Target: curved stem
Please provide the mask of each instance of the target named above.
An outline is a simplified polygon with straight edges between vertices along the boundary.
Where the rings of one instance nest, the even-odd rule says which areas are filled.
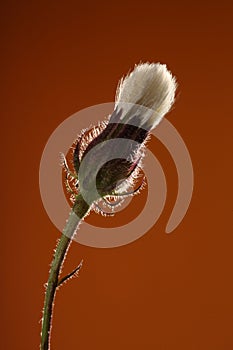
[[[54,257],[52,262],[48,280],[47,285],[44,303],[41,336],[41,341],[40,350],[49,350],[50,344],[50,339],[52,316],[53,308],[56,289],[58,286],[58,279],[67,253],[72,239],[77,229],[79,223],[85,216],[89,212],[90,207],[84,200],[80,193],[80,195],[78,195],[64,229],[55,251]]]

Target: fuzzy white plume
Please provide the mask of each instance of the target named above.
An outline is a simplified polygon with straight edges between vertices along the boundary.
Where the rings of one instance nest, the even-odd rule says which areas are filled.
[[[141,112],[143,120],[141,125],[151,129],[155,127],[169,110],[174,102],[176,89],[177,85],[175,77],[173,77],[171,73],[167,68],[165,64],[155,63],[146,63],[137,65],[133,71],[119,82],[116,94],[116,106],[123,107],[125,112],[130,112],[130,104],[134,104],[146,107],[144,110],[148,109],[153,110],[153,113],[143,113],[143,108]],[[131,112],[135,114],[135,107]]]

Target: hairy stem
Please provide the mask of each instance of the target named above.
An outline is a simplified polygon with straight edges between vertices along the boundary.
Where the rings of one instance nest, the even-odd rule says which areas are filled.
[[[85,216],[89,212],[90,207],[84,200],[80,193],[80,195],[78,195],[64,229],[55,251],[49,274],[46,291],[44,303],[43,315],[41,335],[41,341],[40,350],[49,350],[50,346],[50,337],[52,321],[52,316],[54,301],[55,296],[58,285],[58,279],[67,253],[72,239],[75,233],[79,223]]]

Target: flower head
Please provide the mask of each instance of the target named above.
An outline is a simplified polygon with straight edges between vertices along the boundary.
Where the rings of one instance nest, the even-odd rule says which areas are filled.
[[[78,138],[73,157],[74,167],[79,179],[79,191],[84,194],[85,199],[91,203],[107,196],[113,196],[122,191],[122,187],[127,188],[127,184],[132,184],[134,176],[138,171],[139,165],[143,155],[143,147],[151,129],[155,127],[169,110],[174,102],[176,86],[176,80],[163,64],[157,63],[146,63],[137,65],[133,71],[119,82],[116,94],[115,109],[106,122],[102,122],[99,126],[90,131],[86,131]]]

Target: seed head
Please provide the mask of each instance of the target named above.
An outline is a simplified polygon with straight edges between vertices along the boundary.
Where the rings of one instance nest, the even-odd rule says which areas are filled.
[[[74,150],[73,159],[74,167],[79,179],[79,189],[90,202],[94,202],[100,198],[104,198],[116,195],[116,192],[121,193],[122,188],[126,189],[128,185],[132,185],[137,174],[141,160],[144,154],[144,146],[150,132],[161,120],[170,109],[175,100],[176,80],[163,64],[157,63],[140,64],[128,75],[120,80],[116,93],[115,107],[113,112],[110,116],[107,121],[100,123],[98,127],[85,132],[79,136],[76,146]]]

